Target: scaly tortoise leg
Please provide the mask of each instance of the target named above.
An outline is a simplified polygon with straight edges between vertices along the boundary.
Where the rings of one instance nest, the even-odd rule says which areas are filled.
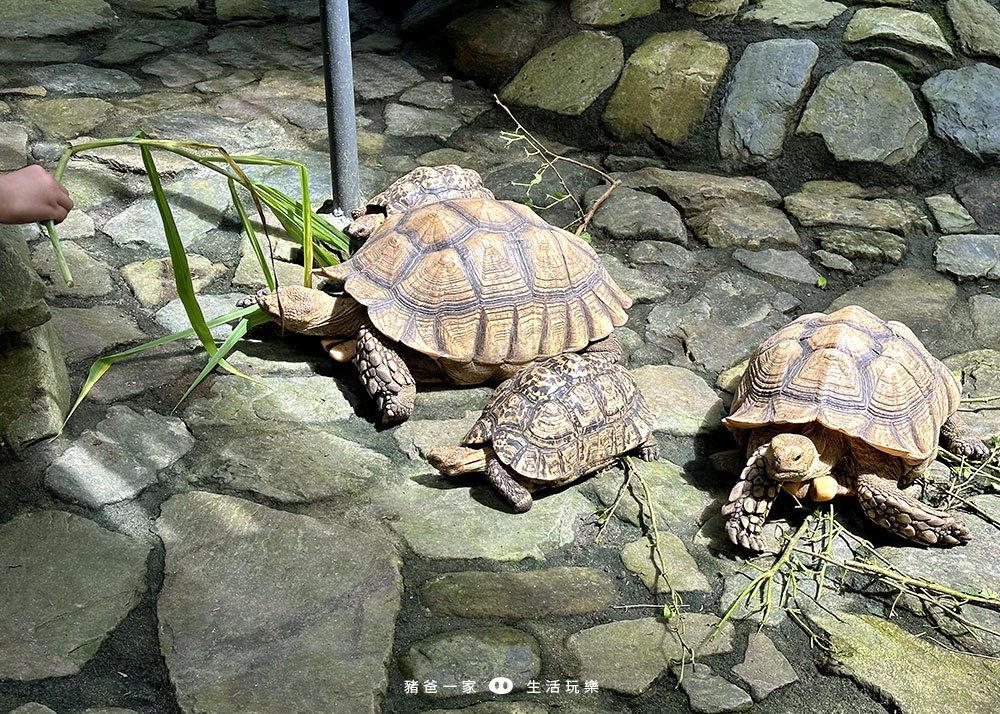
[[[966,526],[960,518],[946,511],[932,507],[910,496],[899,489],[894,481],[872,474],[861,474],[856,477],[857,497],[866,516],[884,528],[908,540],[925,545],[951,546],[967,542],[971,539]]]
[[[737,483],[731,491],[728,502],[722,509],[722,514],[727,517],[725,526],[727,534],[732,542],[754,551],[761,552],[765,549],[762,533],[764,523],[777,495],[779,484],[767,475],[764,457],[770,442],[761,445],[750,456]]]
[[[378,331],[370,322],[366,321],[359,330],[357,345],[357,364],[361,381],[369,395],[373,398],[380,413],[382,423],[405,420],[411,415],[414,407],[416,388],[409,368],[394,348],[394,343]]]
[[[952,414],[941,427],[941,439],[946,449],[960,456],[970,457],[984,461],[989,455],[989,449],[984,442],[975,435],[970,428],[961,418],[958,414]]]
[[[653,434],[650,434],[645,441],[639,444],[639,457],[643,460],[649,462],[654,461],[659,459],[659,445]]]
[[[515,480],[517,474],[496,457],[492,457],[487,460],[486,473],[489,481],[500,494],[504,500],[508,502],[516,513],[526,512],[532,507],[533,501],[529,491],[522,485]]]
[[[612,332],[607,337],[590,343],[579,353],[583,355],[591,355],[605,359],[610,362],[615,363],[619,362],[623,356],[623,352],[619,341],[616,334]]]

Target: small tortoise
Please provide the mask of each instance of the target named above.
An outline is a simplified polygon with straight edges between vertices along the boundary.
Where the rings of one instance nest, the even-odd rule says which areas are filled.
[[[750,359],[735,396],[726,425],[747,449],[748,461],[722,512],[727,518],[726,529],[731,541],[755,551],[763,551],[762,528],[780,485],[799,495],[824,500],[843,494],[856,496],[866,516],[893,533],[920,544],[955,545],[970,539],[961,518],[923,503],[900,490],[914,482],[937,455],[939,435],[949,449],[963,455],[985,457],[987,449],[956,414],[961,394],[957,378],[921,344],[910,329],[897,321],[886,322],[859,306],[848,306],[828,315],[820,313],[802,315],[763,343]]]
[[[346,229],[347,233],[360,242],[368,239],[388,217],[437,201],[460,198],[494,198],[493,192],[483,186],[481,177],[478,172],[455,165],[446,165],[437,167],[419,167],[392,183],[387,189],[373,198],[364,206],[354,210],[351,215],[354,220]]]
[[[529,488],[561,486],[609,465],[620,455],[638,448],[640,457],[648,461],[658,458],[658,445],[652,434],[656,419],[646,405],[634,379],[624,367],[596,356],[569,353],[557,356],[523,371],[500,385],[463,441],[474,448],[444,446],[434,449],[427,456],[434,467],[449,476],[484,470],[490,482],[516,512],[525,512],[533,505]]]
[[[473,384],[509,377],[529,364],[566,352],[601,352],[614,361],[622,354],[612,328],[625,324],[631,300],[614,282],[591,247],[579,237],[548,224],[522,204],[482,197],[441,199],[390,215],[363,246],[346,262],[316,272],[344,283],[344,295],[333,296],[319,290],[290,286],[256,296],[258,306],[291,331],[328,337],[323,345],[338,362],[355,359],[366,391],[373,397],[384,422],[404,420],[412,413],[416,381]]]

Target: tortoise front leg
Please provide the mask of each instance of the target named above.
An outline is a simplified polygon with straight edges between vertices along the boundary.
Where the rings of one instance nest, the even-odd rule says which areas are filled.
[[[956,413],[949,417],[941,427],[941,439],[946,449],[960,456],[972,457],[985,460],[989,455],[989,450],[985,443],[974,434],[969,426]]]
[[[357,364],[361,381],[369,395],[373,398],[380,413],[382,423],[405,420],[411,415],[414,407],[416,388],[409,368],[395,349],[395,344],[383,335],[369,322],[365,321],[359,329],[357,345]]]
[[[616,334],[612,332],[605,338],[592,342],[585,347],[579,354],[591,355],[605,359],[609,362],[616,363],[620,361],[623,355],[621,346]]]
[[[858,499],[866,516],[884,528],[906,539],[925,545],[951,546],[967,542],[971,539],[966,526],[960,518],[946,511],[932,507],[912,497],[899,489],[894,481],[869,473],[863,473],[856,477]]]
[[[769,446],[769,442],[763,444],[752,452],[740,476],[739,480],[730,493],[728,502],[722,509],[722,514],[727,517],[725,526],[727,534],[732,542],[754,551],[761,552],[765,549],[762,533],[764,523],[777,495],[779,484],[768,476],[765,465],[764,455]]]
[[[486,467],[486,473],[490,482],[500,494],[511,506],[515,512],[520,513],[526,512],[531,508],[533,501],[529,491],[515,479],[516,473],[494,456],[488,459]]]
[[[639,455],[642,460],[649,462],[658,460],[660,455],[658,442],[652,432],[643,443],[639,444]]]

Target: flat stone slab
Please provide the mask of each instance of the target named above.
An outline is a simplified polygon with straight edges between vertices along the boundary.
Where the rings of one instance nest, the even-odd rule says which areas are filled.
[[[51,317],[50,310],[44,299],[46,290],[45,284],[31,265],[30,251],[25,238],[29,235],[29,227],[17,225],[0,225],[0,280],[5,287],[0,293],[0,332],[20,332],[46,323]]]
[[[77,63],[68,63],[39,66],[28,70],[28,75],[52,94],[68,96],[78,95],[83,96],[103,97],[140,92],[140,85],[131,77],[121,70],[97,68]]]
[[[597,98],[617,80],[624,64],[623,45],[618,37],[601,32],[583,31],[568,36],[553,45],[541,50],[525,64],[514,78],[500,91],[500,99],[507,103],[537,107],[565,115],[575,116],[583,113]]]
[[[755,20],[774,24],[797,30],[802,30],[827,27],[832,20],[838,17],[847,10],[847,6],[838,2],[830,2],[826,0],[765,0],[742,15],[742,20]]]
[[[856,62],[838,68],[822,78],[807,103],[797,130],[797,134],[822,136],[826,147],[838,161],[863,161],[883,163],[890,166],[907,162],[917,154],[928,138],[927,126],[908,86],[897,73],[885,65],[869,62]]]
[[[991,295],[981,294],[972,296],[969,300],[970,311],[974,326],[976,340],[985,347],[996,349],[1000,349],[1000,299]]]
[[[680,145],[703,120],[729,60],[727,45],[711,41],[700,32],[689,30],[650,35],[631,55],[625,65],[621,78],[602,115],[603,124],[617,138],[623,140],[644,138],[672,145]]]
[[[535,492],[532,510],[516,515],[487,482],[484,474],[473,474],[466,478],[449,478],[427,475],[392,486],[372,495],[373,507],[419,556],[435,559],[482,559],[502,561],[518,561],[528,558],[544,561],[548,553],[573,541],[575,525],[580,517],[593,513],[596,507],[580,493],[577,486],[550,492]]]
[[[661,241],[641,241],[629,248],[626,257],[630,263],[641,264],[664,265],[680,270],[686,270],[695,260],[695,253],[677,244]]]
[[[601,610],[615,602],[618,593],[611,578],[600,570],[582,567],[555,567],[518,573],[471,571],[450,573],[429,579],[421,588],[421,603],[437,617],[457,617],[511,620],[532,619],[581,614]]]
[[[396,57],[365,53],[355,57],[353,61],[354,84],[356,93],[365,101],[380,99],[394,95],[416,85],[424,79],[419,72],[403,60]]]
[[[754,177],[733,177],[683,171],[676,171],[654,167],[648,167],[636,171],[612,174],[624,187],[638,189],[662,195],[668,198],[681,209],[685,216],[689,217],[719,206],[775,206],[781,203],[781,197],[770,183]]]
[[[972,398],[990,398],[1000,394],[1000,352],[995,349],[979,349],[961,354],[956,354],[945,359],[945,364],[960,377],[963,387],[963,395]],[[963,404],[960,410],[962,417],[978,437],[985,439],[1000,435],[1000,425],[996,420],[995,401]],[[995,330],[995,324],[990,327]]]
[[[857,258],[894,263],[899,263],[905,255],[907,250],[906,238],[887,231],[856,229],[837,229],[822,233],[819,237],[822,248],[849,258]]]
[[[835,611],[829,615],[819,614],[809,615],[810,622],[831,637],[832,652],[830,656],[833,669],[887,699],[904,714],[992,714],[1000,694],[1000,663],[931,644],[927,639],[910,634],[894,623],[872,615]],[[928,682],[934,682],[933,690],[928,689]]]
[[[925,81],[921,86],[921,90],[931,107],[934,118],[934,131],[938,136],[956,143],[964,150],[982,159],[1000,156],[1000,125],[994,119],[1000,112],[1000,68],[984,63],[977,63],[957,70],[945,70]]]
[[[20,516],[0,526],[0,565],[4,574],[0,582],[0,679],[26,681],[75,675],[96,652],[105,638],[138,602],[146,587],[146,558],[150,548],[123,535],[105,530],[90,520],[63,511],[40,511]]]
[[[132,498],[156,481],[158,471],[167,468],[194,446],[195,441],[180,419],[145,410],[141,414],[122,404],[109,407],[107,417],[92,430],[87,430],[45,470],[45,485],[62,499],[96,508]]]
[[[958,185],[956,190],[962,203],[983,231],[987,233],[1000,233],[1000,180],[984,178]]]
[[[770,245],[799,246],[799,236],[785,214],[779,209],[768,206],[721,206],[709,209],[691,218],[689,224],[697,237],[705,242],[711,247],[737,247],[755,250],[766,244]]]
[[[71,399],[69,380],[58,336],[50,321],[40,326],[20,332],[0,335],[0,392],[3,396],[0,405],[0,442],[10,446],[15,452],[29,443],[59,433],[70,407]]]
[[[420,682],[436,681],[438,697],[463,695],[462,682],[476,682],[476,691],[496,676],[505,676],[513,681],[515,690],[525,690],[528,681],[537,679],[541,671],[541,650],[535,638],[519,629],[508,627],[479,627],[443,632],[424,639],[414,644],[399,664],[405,678]]]
[[[175,278],[170,257],[132,262],[122,267],[121,274],[137,299],[145,306],[156,307],[178,297]],[[200,292],[209,286],[218,276],[226,271],[225,265],[218,263],[214,264],[202,255],[188,253],[187,257],[194,293]]]
[[[670,667],[681,662],[683,650],[674,621],[655,617],[648,617],[632,620],[623,620],[595,626],[570,635],[566,645],[580,663],[579,680],[596,680],[602,688],[633,695],[642,694]],[[694,649],[696,656],[702,657],[732,651],[733,626],[730,622],[722,626],[717,636],[710,639],[720,619],[712,614],[684,613],[684,642]]]
[[[411,137],[428,136],[444,142],[464,123],[450,112],[393,103],[386,106],[384,114],[386,125],[386,133],[392,136]]]
[[[45,138],[62,140],[71,139],[90,132],[108,118],[115,107],[110,103],[93,97],[80,97],[76,98],[60,98],[40,100],[27,100],[21,104],[21,113],[41,130]]]
[[[660,561],[649,538],[642,538],[627,544],[620,553],[620,558],[627,569],[637,575],[650,592],[656,594],[669,593],[671,589],[678,592],[709,591],[711,586],[707,579],[699,570],[697,564],[688,552],[680,538],[671,533],[660,532],[659,550],[662,555],[665,572],[660,571]]]
[[[62,37],[76,33],[113,27],[117,21],[113,8],[102,0],[39,0],[33,3],[15,3],[4,5],[4,22],[0,32],[0,37],[11,38],[40,37]]]
[[[972,235],[958,234],[940,237],[934,252],[938,271],[944,271],[963,279],[977,278],[1000,279],[1000,235]]]
[[[925,201],[930,209],[941,232],[946,234],[977,233],[978,226],[967,210],[950,193],[926,197]]]
[[[838,225],[892,231],[906,236],[927,234],[934,228],[922,211],[914,204],[901,199],[879,198],[870,200],[821,194],[812,192],[801,192],[784,197],[784,209],[804,226]]]
[[[733,258],[738,262],[753,271],[770,276],[805,284],[816,285],[822,276],[810,265],[808,260],[798,252],[792,251],[780,251],[773,248],[758,251],[750,251],[738,248],[733,254]]]
[[[944,36],[940,27],[930,14],[889,7],[859,8],[852,17],[845,30],[843,37],[844,42],[859,42],[867,40],[890,40],[913,46],[937,51],[952,56],[953,52]]]
[[[245,297],[245,293],[227,293],[225,294],[200,294],[195,297],[206,321],[237,311],[236,302]],[[153,319],[166,330],[172,333],[189,329],[191,325],[183,304],[179,297],[169,302],[154,313]],[[211,333],[216,340],[223,340],[231,333],[233,325],[229,323],[223,323],[211,328]]]
[[[609,238],[615,240],[654,240],[667,241],[683,245],[687,243],[687,232],[678,210],[668,202],[648,192],[618,186],[594,212],[591,224],[593,230],[599,231]],[[608,187],[601,185],[587,191],[584,203],[590,208],[605,192]]]
[[[161,650],[182,711],[189,712],[296,714],[305,710],[347,714],[375,711],[388,686],[386,671],[402,589],[398,554],[382,540],[350,528],[276,510],[236,498],[200,492],[176,495],[164,504],[155,528],[165,547],[164,579],[157,606]]]
[[[759,164],[780,156],[785,138],[797,112],[805,98],[813,68],[819,55],[819,47],[810,40],[776,39],[749,44],[733,70],[732,83],[722,106],[719,134],[720,153],[727,158],[738,159],[750,164]]]
[[[648,365],[631,371],[649,407],[656,416],[655,430],[675,436],[693,436],[719,428],[724,411],[722,402],[705,380],[689,369],[668,365]]]
[[[48,282],[47,293],[54,296],[99,297],[106,294],[112,290],[110,271],[107,265],[95,258],[73,241],[61,240],[62,249],[75,283],[73,287],[67,285],[59,268],[57,259],[51,245],[47,243],[36,245],[32,252],[32,264]]]
[[[776,648],[771,639],[761,632],[756,632],[750,635],[743,662],[732,667],[733,672],[750,686],[751,694],[755,701],[761,701],[777,689],[800,680],[798,676],[785,656]]]
[[[747,711],[753,707],[753,700],[747,692],[717,674],[708,665],[696,662],[683,669],[683,676],[681,680],[681,669],[678,665],[673,668],[674,673],[680,680],[679,686],[687,694],[692,711],[701,714],[718,714]]]
[[[654,275],[650,275],[645,269],[625,265],[615,256],[601,255],[601,261],[616,284],[632,299],[634,304],[651,303],[657,303],[670,294],[670,288],[665,285],[663,280]]]
[[[143,65],[141,69],[143,73],[158,77],[164,86],[173,88],[186,86],[218,77],[225,71],[223,67],[198,55],[187,53],[178,53],[161,57],[153,62]]]
[[[958,44],[960,49],[967,54],[975,56],[983,56],[1000,57],[1000,11],[986,0],[947,0],[946,10],[958,36]]]
[[[148,337],[139,328],[134,318],[115,305],[98,305],[90,308],[60,307],[52,309],[52,322],[62,343],[67,363],[93,358],[108,353],[112,348],[129,343],[140,342]]]

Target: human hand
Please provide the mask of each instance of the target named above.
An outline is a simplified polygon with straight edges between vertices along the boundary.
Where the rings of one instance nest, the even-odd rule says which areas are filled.
[[[69,211],[74,205],[66,188],[52,177],[45,169],[38,165],[31,165],[19,170],[0,176],[0,223],[17,224],[53,220],[57,223],[65,219]]]

